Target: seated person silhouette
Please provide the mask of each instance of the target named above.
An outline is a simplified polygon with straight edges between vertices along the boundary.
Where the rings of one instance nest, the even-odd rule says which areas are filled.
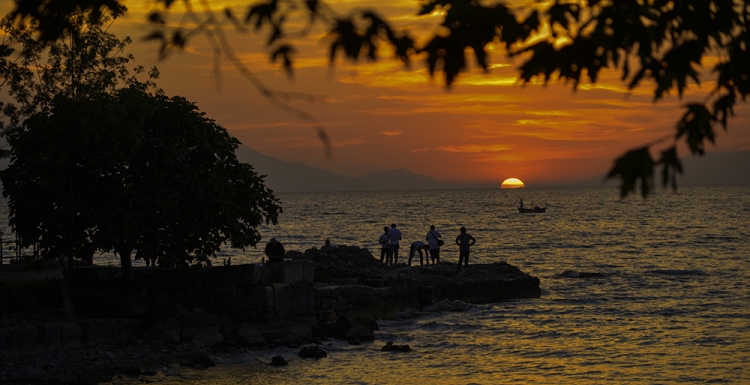
[[[267,244],[265,248],[265,254],[269,260],[269,264],[278,263],[283,261],[285,254],[285,250],[283,244],[275,239],[276,238],[271,238]]]

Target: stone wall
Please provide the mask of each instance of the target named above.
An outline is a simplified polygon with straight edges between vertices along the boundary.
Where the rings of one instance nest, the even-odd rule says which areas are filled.
[[[76,314],[82,319],[76,322],[51,322],[35,325],[7,322],[0,324],[0,355],[32,354],[36,352],[85,345],[93,345],[122,338],[150,338],[169,342],[198,341],[208,346],[230,338],[252,345],[279,339],[284,342],[310,340],[310,326],[330,327],[342,316],[376,319],[392,319],[395,312],[418,308],[446,299],[475,303],[496,302],[504,299],[536,297],[540,295],[539,280],[507,264],[478,267],[456,274],[454,266],[387,269],[382,277],[367,277],[340,279],[337,284],[314,282],[315,264],[310,260],[289,260],[274,266],[249,265],[223,266],[200,270],[164,270],[138,267],[134,272],[134,283],[125,283],[118,277],[119,269],[110,267],[85,267],[77,269],[69,279],[71,297]],[[20,301],[25,294],[0,292],[0,309],[6,313],[19,310]],[[62,302],[58,294],[58,300],[46,302],[58,305]]]

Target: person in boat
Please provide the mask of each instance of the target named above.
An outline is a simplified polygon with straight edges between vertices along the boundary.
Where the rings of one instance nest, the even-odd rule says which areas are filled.
[[[524,199],[520,198],[520,206],[518,207],[523,208],[524,204],[523,205],[523,200]]]

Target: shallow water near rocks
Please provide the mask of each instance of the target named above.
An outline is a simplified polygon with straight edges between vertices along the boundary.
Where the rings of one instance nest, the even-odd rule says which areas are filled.
[[[685,187],[675,193],[660,190],[647,200],[636,197],[619,200],[617,189],[605,188],[493,190],[279,194],[284,207],[280,226],[262,228],[264,241],[274,235],[291,251],[321,246],[327,237],[335,244],[369,247],[375,253],[382,227],[396,222],[403,233],[402,256],[412,241],[422,240],[433,223],[446,239],[442,260],[457,262],[458,251],[453,241],[462,225],[477,239],[470,263],[506,261],[541,279],[542,297],[471,306],[462,311],[417,311],[391,321],[382,321],[375,341],[356,346],[337,341],[322,347],[329,352],[327,359],[297,359],[297,349],[286,348],[254,350],[223,359],[216,367],[202,370],[174,367],[153,377],[115,379],[114,384],[134,384],[144,380],[168,384],[485,384],[508,383],[543,384],[558,383],[597,384],[750,383],[750,245],[750,186]],[[231,257],[233,264],[260,262],[261,249],[241,251],[225,250],[217,258],[217,264]],[[519,197],[528,205],[548,206],[546,214],[519,214],[516,208]],[[381,352],[387,341],[411,345],[411,353]],[[599,274],[603,277],[577,278],[560,276],[566,270]],[[267,365],[276,354],[288,359],[289,367],[272,367]],[[106,263],[105,255],[96,262]]]

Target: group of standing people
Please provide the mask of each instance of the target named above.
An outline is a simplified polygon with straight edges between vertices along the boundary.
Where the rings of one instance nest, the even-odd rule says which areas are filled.
[[[440,248],[444,243],[442,236],[435,226],[431,225],[425,237],[426,243],[422,241],[416,241],[411,243],[408,261],[410,267],[412,259],[418,252],[420,259],[420,265],[423,265],[423,256],[427,265],[432,259],[432,264],[436,264],[440,262]],[[394,265],[398,263],[398,254],[402,238],[402,234],[395,224],[391,224],[391,228],[383,227],[384,232],[380,237],[379,242],[381,245],[381,262],[390,265]],[[466,228],[461,226],[460,233],[454,242],[460,247],[458,270],[460,270],[462,263],[467,267],[470,251],[470,247],[476,243],[476,239],[466,232]],[[429,255],[425,254],[429,251]]]
[[[441,233],[432,224],[425,237],[426,243],[422,241],[411,242],[408,263],[410,267],[412,259],[418,252],[420,259],[420,265],[429,264],[431,259],[433,265],[440,262],[440,249],[444,244]],[[381,251],[380,262],[389,265],[397,265],[402,234],[395,223],[388,227],[383,227],[384,232],[380,237]],[[460,227],[460,234],[456,237],[455,242],[459,247],[459,255],[458,270],[460,271],[462,264],[467,267],[471,247],[476,243],[476,239],[468,233],[465,227]],[[265,247],[264,253],[268,258],[269,265],[284,261],[285,251],[283,244],[272,237]],[[327,238],[321,250],[334,249]]]

